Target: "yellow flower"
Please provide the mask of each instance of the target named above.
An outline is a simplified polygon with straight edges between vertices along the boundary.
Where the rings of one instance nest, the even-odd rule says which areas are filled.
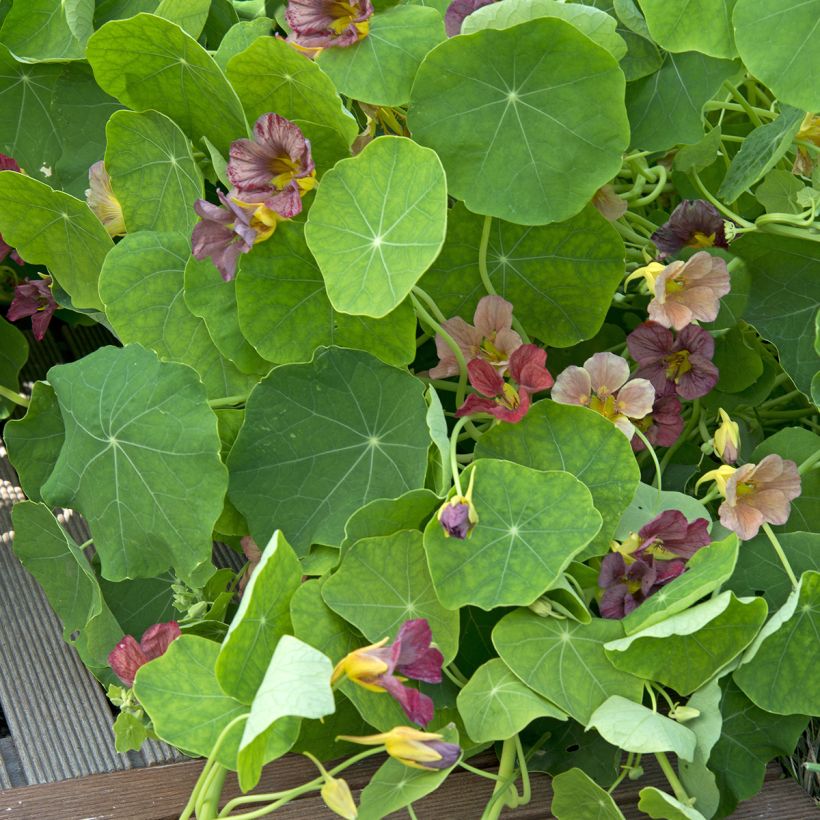
[[[340,661],[334,669],[331,679],[331,684],[335,684],[339,680],[345,676],[357,684],[371,691],[378,692],[385,692],[384,687],[378,685],[374,682],[390,670],[390,666],[384,658],[389,656],[389,652],[379,651],[387,642],[389,638],[384,638],[378,643],[357,649],[351,652]]]
[[[349,786],[344,779],[334,778],[325,773],[325,782],[320,792],[323,801],[334,813],[348,820],[355,820],[359,815]]]
[[[433,770],[447,769],[454,765],[461,753],[460,747],[456,744],[445,742],[441,734],[423,732],[408,726],[398,726],[385,733],[367,736],[339,736],[336,740],[343,740],[364,745],[379,745],[384,744],[387,754],[409,767]]]
[[[647,287],[652,295],[655,295],[655,282],[659,274],[664,270],[666,266],[657,262],[651,262],[646,266],[638,268],[629,275],[624,282],[624,285],[637,278],[643,278],[646,282]]]
[[[708,481],[714,481],[721,495],[726,497],[726,486],[729,479],[737,469],[725,464],[714,470],[710,471],[705,474],[696,482],[695,489],[702,483]]]
[[[739,443],[739,427],[722,408],[719,408],[719,414],[722,422],[715,432],[714,437],[714,447],[715,451],[722,460],[727,463],[732,463],[737,460]]]

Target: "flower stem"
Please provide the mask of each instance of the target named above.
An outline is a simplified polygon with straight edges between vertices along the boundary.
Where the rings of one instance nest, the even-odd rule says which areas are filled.
[[[423,300],[434,317],[440,322],[446,321],[446,318],[433,298],[424,290],[418,286],[414,286],[413,291],[416,296]]]
[[[655,756],[675,795],[678,800],[688,806],[692,806],[692,802],[676,774],[664,752],[656,752]]]
[[[636,426],[633,431],[645,445],[650,455],[655,467],[656,475],[656,482],[659,495],[662,491],[662,470],[653,446],[642,431]]]
[[[412,820],[418,820],[418,818],[413,808],[412,804],[413,803],[409,804],[405,807],[409,816]]]
[[[718,200],[708,191],[700,178],[697,171],[693,170],[691,174],[693,180],[700,193],[720,211],[730,219],[744,227],[750,228],[755,226],[752,223],[739,216]]]
[[[497,293],[489,277],[487,262],[487,252],[493,217],[487,214],[484,220],[480,242],[478,261],[479,273],[483,286],[489,295],[494,295]]]
[[[626,762],[625,764],[621,766],[621,771],[609,788],[606,790],[611,795],[629,773],[632,768],[634,756],[634,752],[628,752]]]
[[[460,477],[460,472],[457,457],[457,451],[458,434],[467,422],[467,417],[462,417],[455,423],[450,439],[450,463],[454,486],[458,495],[463,497],[463,492]]]
[[[8,399],[18,405],[27,408],[30,403],[29,399],[10,389],[0,384],[0,396]]]
[[[653,190],[647,194],[635,200],[631,205],[638,206],[645,206],[655,201],[664,190],[667,180],[667,172],[665,166],[657,165],[658,173],[658,180]]]
[[[820,450],[817,450],[798,466],[798,473],[802,475],[811,470],[814,469],[818,462],[820,462]]]
[[[463,761],[459,761],[458,766],[474,774],[494,781],[498,781],[498,775],[478,769]]]
[[[526,759],[520,737],[517,733],[514,737],[515,742],[517,759],[522,779],[522,790],[521,794],[517,796],[516,803],[517,806],[527,805],[531,799],[531,784]]]
[[[512,785],[516,755],[516,749],[513,737],[503,741],[499,770],[497,775],[498,779],[491,798],[484,810],[481,820],[498,820],[509,796],[509,791]]]
[[[763,522],[762,527],[770,541],[789,578],[793,588],[797,590],[799,583],[796,577],[777,537],[767,522]]]
[[[724,87],[728,90],[747,115],[752,123],[755,127],[760,127],[762,122],[756,111],[736,87],[727,80],[723,82]]]

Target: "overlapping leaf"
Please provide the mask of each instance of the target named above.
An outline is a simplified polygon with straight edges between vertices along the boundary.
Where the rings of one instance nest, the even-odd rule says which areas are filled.
[[[731,59],[737,56],[732,23],[732,12],[737,0],[682,0],[676,3],[669,3],[662,0],[640,0],[640,5],[646,17],[646,23],[654,40],[665,49],[674,52],[696,51],[714,57]]]

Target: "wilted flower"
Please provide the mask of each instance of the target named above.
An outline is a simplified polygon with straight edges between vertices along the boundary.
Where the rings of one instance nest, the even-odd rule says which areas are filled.
[[[123,637],[108,656],[108,664],[126,686],[131,687],[138,669],[145,664],[163,655],[173,641],[181,635],[179,625],[174,621],[164,623],[154,624],[145,631],[139,644],[130,634]]]
[[[796,154],[791,173],[811,178],[814,168],[814,160],[806,147],[799,142],[811,142],[816,146],[820,147],[820,116],[809,112],[805,116],[797,133],[794,138],[796,145]]]
[[[627,615],[664,585],[680,575],[686,569],[684,560],[658,561],[651,554],[637,558],[619,553],[610,553],[603,558],[599,574],[598,585],[602,592],[599,602],[599,607],[602,617],[610,619],[621,619]]]
[[[625,213],[628,208],[628,204],[626,200],[618,196],[611,184],[607,184],[597,190],[594,195],[592,201],[593,206],[609,221],[613,222],[618,220]]]
[[[485,397],[470,394],[455,415],[460,417],[482,412],[509,422],[518,422],[529,409],[531,395],[551,387],[554,380],[545,367],[546,351],[531,344],[519,346],[512,354],[509,363],[511,377],[517,383],[517,388],[506,382],[486,360],[475,358],[468,363],[469,383]]]
[[[457,494],[443,503],[438,512],[437,517],[443,529],[445,537],[451,536],[462,540],[469,536],[478,521],[478,516],[472,501],[472,496],[475,477],[475,468],[471,472],[467,492],[464,496]]]
[[[120,236],[126,234],[126,227],[120,202],[114,194],[109,175],[102,160],[93,164],[89,169],[89,180],[90,186],[85,192],[86,201],[89,207],[98,218],[111,237]]]
[[[1,264],[9,255],[13,261],[19,265],[25,264],[24,260],[20,257],[16,250],[4,241],[2,235],[0,235],[0,262]],[[0,171],[8,170],[21,173],[22,170],[16,161],[11,157],[4,154],[0,153]]]
[[[240,543],[243,552],[248,561],[247,567],[243,573],[239,583],[238,589],[241,595],[250,580],[251,576],[255,569],[261,561],[262,552],[254,540],[249,534],[241,538]]]
[[[455,764],[461,755],[461,748],[456,744],[445,742],[441,734],[423,732],[411,727],[398,726],[385,733],[367,736],[341,736],[336,738],[364,745],[385,745],[387,754],[405,765],[415,768],[441,770],[449,768]]]
[[[52,280],[50,276],[35,280],[28,280],[16,286],[14,297],[5,317],[10,321],[16,321],[25,317],[32,317],[32,329],[34,337],[39,341],[43,339],[51,319],[58,306],[53,297],[50,287]]]
[[[686,262],[676,261],[667,266],[656,278],[654,284],[654,297],[648,305],[649,318],[665,327],[680,330],[695,320],[710,322],[716,318],[719,310],[720,298],[730,292],[730,277],[724,260],[702,251],[695,254]]]
[[[498,0],[452,0],[445,13],[445,26],[447,37],[453,37],[460,33],[464,19],[478,9],[497,1]]]
[[[721,408],[719,408],[719,415],[721,419],[721,424],[714,433],[714,449],[717,454],[725,463],[729,464],[734,463],[737,459],[740,439],[739,434],[739,425],[731,419],[727,413]]]
[[[790,502],[801,494],[801,481],[795,462],[782,459],[779,455],[769,454],[757,464],[746,464],[736,469],[726,483],[725,498],[719,509],[720,520],[723,525],[736,533],[741,540],[749,540],[755,537],[764,522],[779,525],[787,522],[790,512]]]
[[[677,206],[666,223],[650,236],[659,251],[659,259],[675,254],[685,247],[696,248],[717,247],[728,248],[725,232],[724,219],[712,204],[703,200],[685,200]]]
[[[651,413],[633,422],[636,428],[640,430],[652,445],[668,447],[676,442],[684,429],[684,422],[681,415],[682,407],[676,396],[660,396],[655,399]],[[646,449],[644,442],[636,434],[631,441],[632,448],[636,453]]]
[[[344,676],[360,686],[375,692],[388,692],[402,707],[410,720],[425,726],[433,718],[434,706],[430,698],[416,689],[403,686],[394,672],[404,677],[431,683],[441,682],[443,656],[439,650],[431,646],[432,634],[428,623],[424,618],[405,621],[392,645],[387,643],[387,637],[376,644],[358,649],[350,653],[336,665],[331,680],[333,684]]]
[[[364,38],[369,33],[369,19],[374,11],[371,0],[288,0],[286,11],[286,19],[293,33],[287,39],[303,47],[312,48],[339,47],[349,46]]]
[[[479,301],[474,314],[474,326],[469,324],[460,317],[454,317],[443,322],[442,326],[457,344],[468,361],[477,358],[489,362],[502,376],[507,369],[511,354],[523,344],[518,333],[512,330],[512,317],[513,307],[511,303],[497,295],[487,295]],[[459,374],[459,364],[453,352],[441,336],[437,334],[436,341],[439,364],[428,372],[431,378],[444,378]]]
[[[634,432],[634,424],[629,419],[641,419],[652,411],[655,395],[654,389],[647,379],[638,378],[629,381],[629,365],[624,358],[611,353],[600,352],[587,359],[582,367],[570,366],[559,375],[552,390],[551,397],[557,403],[578,405],[590,408],[611,421],[631,440]]]
[[[630,354],[639,366],[636,376],[649,379],[659,397],[676,393],[686,399],[693,399],[706,395],[718,381],[719,371],[712,361],[715,346],[713,337],[706,331],[695,325],[687,325],[675,337],[671,330],[653,321],[646,321],[628,335],[627,342]]]

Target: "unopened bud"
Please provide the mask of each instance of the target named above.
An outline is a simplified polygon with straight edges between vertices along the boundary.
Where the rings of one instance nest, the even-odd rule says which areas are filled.
[[[683,706],[676,705],[667,715],[672,719],[682,723],[692,720],[700,716],[700,710],[693,707]]]
[[[336,814],[348,820],[355,820],[358,815],[357,809],[350,788],[344,779],[331,777],[327,775],[320,793],[325,804]]]

